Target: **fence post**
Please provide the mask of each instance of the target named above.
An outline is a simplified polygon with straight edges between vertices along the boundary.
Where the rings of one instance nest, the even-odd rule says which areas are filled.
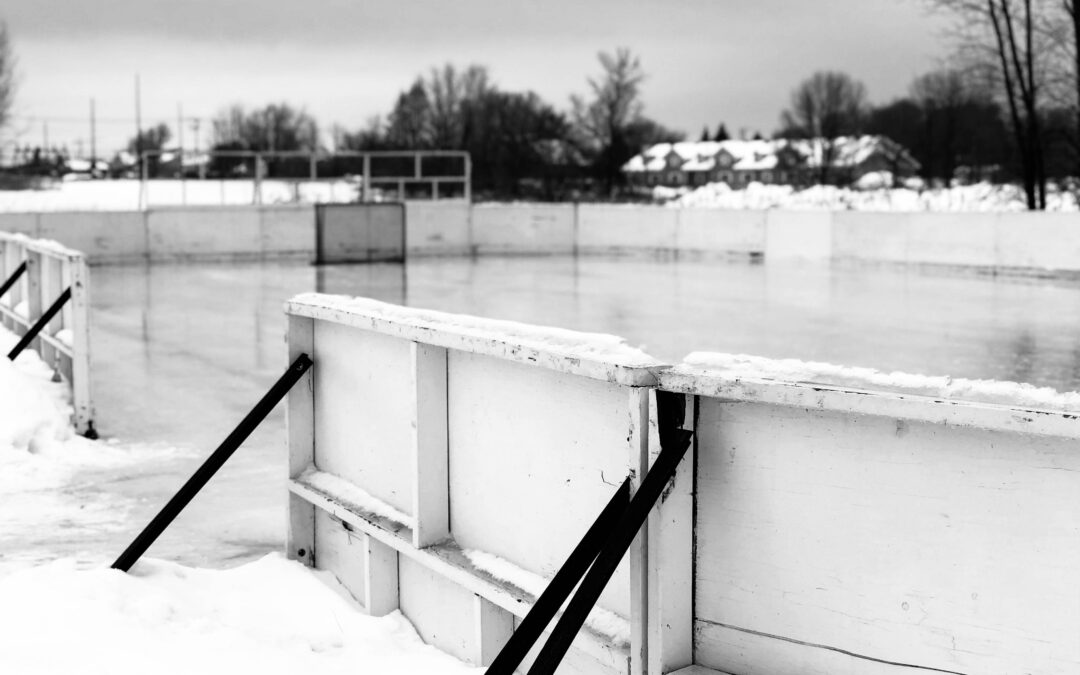
[[[83,256],[70,258],[72,299],[71,307],[72,351],[72,374],[73,402],[76,428],[78,432],[91,438],[96,438],[93,423],[94,414],[90,376],[90,336],[89,313],[90,305],[87,262]]]
[[[372,201],[371,194],[371,158],[370,154],[365,154],[363,157],[363,197],[362,201],[367,202]]]

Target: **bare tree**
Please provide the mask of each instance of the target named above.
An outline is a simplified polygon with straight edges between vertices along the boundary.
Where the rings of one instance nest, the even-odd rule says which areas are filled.
[[[958,20],[956,34],[958,51],[957,60],[974,75],[985,74],[992,80],[1001,92],[1009,117],[1013,138],[1020,160],[1022,177],[1028,206],[1031,210],[1044,209],[1046,202],[1046,176],[1044,140],[1040,118],[1044,111],[1046,92],[1052,71],[1048,53],[1048,22],[1051,5],[1048,0],[934,0],[933,4],[954,14]]]
[[[969,94],[961,72],[954,69],[948,69],[930,72],[916,78],[910,86],[910,97],[922,107],[925,139],[940,139],[940,143],[928,143],[931,162],[937,156],[941,157],[942,175],[946,181],[950,181],[954,176],[956,165],[958,125],[962,109],[969,100]]]
[[[782,136],[808,139],[818,162],[818,180],[822,183],[828,182],[837,154],[837,137],[854,134],[861,130],[868,104],[865,86],[845,73],[833,71],[818,71],[798,85],[791,95],[790,107],[781,114]]]
[[[418,77],[409,90],[400,93],[394,108],[389,117],[389,122],[386,135],[390,145],[400,149],[422,149],[430,146],[431,134],[431,105],[422,79]]]
[[[15,68],[17,63],[11,43],[10,34],[5,21],[0,21],[0,129],[4,128],[11,120],[11,112],[13,108],[17,84]]]
[[[602,51],[598,56],[603,71],[600,77],[587,79],[592,96],[588,99],[576,95],[571,98],[573,124],[584,145],[590,149],[595,157],[598,170],[610,193],[619,180],[621,166],[638,150],[629,146],[626,130],[641,118],[643,107],[640,97],[640,85],[646,78],[639,59],[626,48],[618,48],[614,55]]]
[[[476,102],[491,89],[488,72],[484,66],[472,65],[460,72],[451,64],[447,64],[440,68],[433,68],[425,84],[425,90],[429,103],[429,114],[432,145],[437,148],[460,148],[463,142],[466,122],[466,108],[469,102]]]

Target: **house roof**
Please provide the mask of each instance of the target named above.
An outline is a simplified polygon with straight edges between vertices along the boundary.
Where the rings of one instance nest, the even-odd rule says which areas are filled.
[[[732,156],[734,162],[731,168],[738,171],[775,169],[779,163],[779,152],[786,147],[792,149],[804,158],[805,166],[812,168],[821,166],[825,145],[818,139],[739,140],[666,143],[655,144],[629,160],[622,168],[627,172],[661,171],[667,168],[667,158],[674,152],[680,160],[678,168],[684,171],[709,171],[715,168],[717,156],[723,151]],[[884,136],[866,136],[837,137],[834,144],[836,156],[833,161],[833,166],[857,166],[879,151],[892,156],[899,156],[899,161],[917,169],[918,164],[904,148]]]

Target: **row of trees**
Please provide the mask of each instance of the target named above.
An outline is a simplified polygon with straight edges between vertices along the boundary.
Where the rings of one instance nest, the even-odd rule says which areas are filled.
[[[532,91],[504,91],[495,84],[486,66],[472,65],[462,69],[450,64],[432,69],[400,93],[387,115],[371,117],[363,127],[351,130],[337,125],[331,131],[334,149],[352,151],[440,149],[469,151],[473,162],[473,192],[505,196],[563,197],[570,189],[612,194],[622,182],[621,166],[644,147],[655,142],[681,140],[683,136],[644,116],[641,89],[645,76],[640,60],[624,48],[612,53],[599,54],[600,74],[587,80],[588,92],[571,98],[570,112],[562,112]],[[282,103],[251,110],[235,105],[220,112],[212,122],[212,151],[318,151],[321,145],[318,124],[307,112]],[[130,151],[162,149],[172,138],[167,124],[145,130],[127,144]],[[225,174],[244,165],[242,160],[216,159],[211,174]]]
[[[335,146],[353,150],[412,149],[457,149],[469,151],[473,161],[473,190],[515,196],[527,191],[554,198],[569,187],[593,186],[610,194],[621,183],[621,166],[647,144],[682,139],[681,135],[644,116],[640,84],[646,78],[639,59],[624,48],[612,54],[600,53],[600,74],[588,80],[588,93],[572,97],[569,115],[560,111],[533,92],[507,92],[495,85],[486,67],[473,65],[461,70],[450,64],[432,70],[425,76],[418,76],[408,89],[400,93],[387,118],[374,117],[359,131],[334,130]]]

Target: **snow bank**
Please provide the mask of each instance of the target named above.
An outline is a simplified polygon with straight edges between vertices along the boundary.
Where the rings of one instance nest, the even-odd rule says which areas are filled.
[[[473,549],[467,549],[462,552],[476,568],[501,581],[511,584],[535,597],[539,597],[547,587],[549,580],[539,575],[519,567],[513,563],[493,554]],[[626,645],[630,642],[629,622],[613,612],[600,607],[594,607],[586,619],[586,626],[595,632],[609,639],[616,644]]]
[[[741,354],[695,352],[688,355],[679,370],[694,369],[739,379],[763,379],[792,382],[805,382],[863,389],[872,389],[934,397],[1060,411],[1080,411],[1080,392],[1059,392],[1051,388],[1009,381],[977,380],[896,372],[886,373],[871,368],[842,366],[823,362],[807,362],[794,359],[772,359]]]
[[[306,305],[311,305],[416,327],[485,340],[499,341],[566,357],[610,363],[628,367],[657,367],[663,364],[640,349],[630,346],[623,338],[608,334],[580,332],[564,329],[401,306],[365,298],[313,293],[296,295],[290,302]]]
[[[451,674],[481,672],[423,643],[399,612],[378,619],[364,615],[328,573],[318,573],[273,554],[255,562],[227,571],[197,569],[148,559],[137,564],[130,575],[108,569],[84,569],[68,559],[16,573],[0,581],[0,661],[5,672],[27,675],[66,673],[124,675],[189,675],[193,673],[257,673],[261,675],[308,673]]]
[[[1025,211],[1026,207],[1023,191],[1019,186],[984,183],[946,188],[922,190],[903,188],[855,189],[820,185],[798,190],[791,186],[751,183],[742,189],[733,189],[723,182],[707,184],[669,201],[668,206],[735,209],[849,210],[864,211],[885,211],[982,212]],[[1078,211],[1077,201],[1072,193],[1058,189],[1050,189],[1047,196],[1048,211]],[[878,184],[884,179],[877,175]]]

